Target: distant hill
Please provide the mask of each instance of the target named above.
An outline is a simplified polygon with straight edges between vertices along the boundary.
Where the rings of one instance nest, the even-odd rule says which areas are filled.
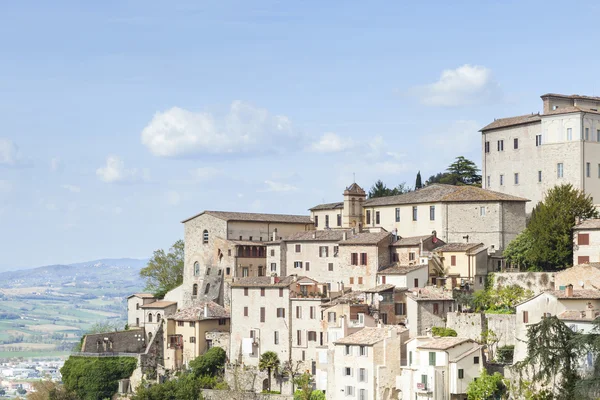
[[[147,265],[148,259],[141,259],[121,258],[119,259],[102,259],[65,265],[57,264],[13,271],[0,272],[0,287],[7,288],[18,286],[38,286],[61,285],[72,283],[94,282],[95,284],[121,282],[123,287],[141,285],[142,281],[138,272]]]

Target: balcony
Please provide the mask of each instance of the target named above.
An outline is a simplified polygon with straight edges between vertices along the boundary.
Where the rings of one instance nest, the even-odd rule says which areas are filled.
[[[170,349],[174,349],[178,350],[179,349],[183,349],[183,340],[182,335],[168,335],[168,348]]]

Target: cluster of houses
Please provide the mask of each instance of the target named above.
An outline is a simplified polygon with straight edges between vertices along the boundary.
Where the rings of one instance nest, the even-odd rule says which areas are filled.
[[[498,120],[483,129],[484,188],[433,184],[405,194],[370,199],[356,182],[345,188],[341,202],[316,205],[310,209],[310,215],[292,215],[205,211],[183,221],[185,236],[184,283],[160,299],[143,292],[128,297],[128,331],[86,336],[82,351],[92,353],[154,354],[159,374],[186,368],[190,361],[217,345],[226,351],[230,366],[244,366],[244,371],[256,374],[249,389],[259,392],[268,389],[268,376],[258,368],[261,355],[270,350],[297,372],[312,374],[315,389],[324,391],[328,399],[466,399],[466,387],[479,376],[490,355],[472,334],[438,338],[432,334],[432,327],[445,327],[449,317],[458,313],[454,293],[483,289],[488,273],[505,270],[503,250],[526,226],[529,199],[519,195],[529,183],[526,174],[538,175],[534,167],[513,173],[517,188],[511,192],[505,168],[520,167],[514,157],[530,162],[525,142],[533,140],[540,149],[555,140],[556,121],[564,117],[564,124],[581,115],[581,129],[587,129],[577,144],[590,139],[588,130],[598,128],[596,145],[600,148],[600,114],[580,111],[588,102],[600,103],[600,98],[544,95],[544,115]],[[588,329],[600,308],[600,221],[583,221],[575,227],[574,264],[582,264],[554,276],[554,290],[543,290],[517,307],[511,341],[515,344],[515,360],[524,359],[527,327],[549,314],[558,316],[575,329]],[[506,151],[520,151],[521,155],[490,154],[490,138],[507,143]],[[291,393],[293,387],[289,378],[279,377],[271,389]],[[499,187],[495,187],[494,169],[501,170]],[[498,153],[505,153],[504,144],[498,144]]]

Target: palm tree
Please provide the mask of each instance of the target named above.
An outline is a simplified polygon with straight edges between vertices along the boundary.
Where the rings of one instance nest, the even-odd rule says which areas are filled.
[[[268,374],[268,387],[269,393],[271,390],[271,372],[278,369],[280,365],[280,361],[277,354],[272,351],[267,351],[261,355],[259,363],[259,369],[262,371],[267,370]]]

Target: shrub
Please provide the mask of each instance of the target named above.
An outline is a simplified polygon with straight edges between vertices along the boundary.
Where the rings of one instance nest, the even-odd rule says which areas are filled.
[[[117,392],[119,379],[129,378],[137,366],[137,359],[130,357],[85,357],[71,356],[65,363],[61,370],[62,375],[65,388],[69,391],[75,392],[78,397],[82,400],[92,400],[109,398]]]
[[[454,329],[442,327],[432,327],[432,333],[434,336],[445,337],[457,337],[457,333]]]
[[[207,375],[214,376],[219,374],[223,370],[226,360],[226,353],[221,347],[212,347],[203,355],[191,361],[189,365],[196,377]]]
[[[498,362],[506,364],[512,364],[513,362],[514,350],[514,345],[511,345],[507,346],[499,347],[496,351],[496,357]]]

